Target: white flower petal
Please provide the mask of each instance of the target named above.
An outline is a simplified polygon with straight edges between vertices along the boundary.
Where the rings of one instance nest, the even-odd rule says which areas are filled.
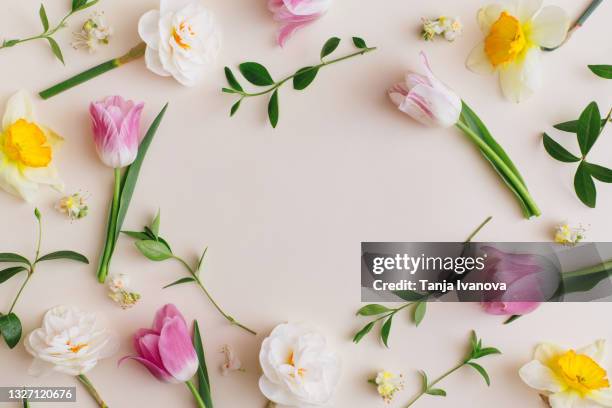
[[[64,182],[60,178],[58,172],[56,168],[52,163],[46,167],[34,168],[28,167],[24,168],[22,172],[24,177],[28,180],[38,184],[45,184],[49,185],[58,191],[62,192],[64,188]]]
[[[540,362],[545,365],[549,365],[552,360],[556,357],[568,351],[554,344],[550,343],[540,343],[536,348],[534,354],[534,358]]]
[[[500,3],[494,3],[482,8],[478,11],[477,18],[481,31],[486,35],[488,35],[490,31],[491,27],[498,19],[504,8]]]
[[[592,391],[588,394],[587,398],[588,398],[595,402],[604,407],[612,407],[612,389],[610,388],[600,390]]]
[[[533,21],[530,39],[537,44],[543,47],[552,48],[559,46],[565,39],[569,25],[569,18],[566,11],[556,6],[547,6],[540,11]]]
[[[544,365],[538,360],[533,360],[523,366],[519,371],[519,375],[524,382],[529,386],[540,391],[553,392],[553,393],[562,391],[565,387],[559,380],[553,371],[548,367]]]
[[[580,397],[578,394],[572,391],[567,391],[563,392],[559,392],[549,396],[549,402],[552,408],[576,408],[576,404]]]
[[[138,25],[138,31],[139,35],[143,41],[147,44],[147,49],[152,48],[156,50],[158,49],[160,39],[159,30],[158,26],[160,17],[160,12],[157,10],[150,10],[143,15],[139,20]]]
[[[4,166],[0,165],[0,187],[9,193],[22,198],[28,202],[33,202],[35,199],[39,190],[38,184],[29,180],[23,176],[17,166],[11,163],[6,163]]]
[[[484,46],[484,42],[482,42],[475,47],[474,47],[466,61],[466,67],[473,72],[480,74],[488,74],[493,73],[495,69],[489,60],[485,52]]]
[[[604,360],[607,353],[606,340],[600,339],[592,344],[576,350],[576,354],[584,354],[588,356],[598,363],[601,364]]]
[[[147,68],[151,71],[156,74],[164,77],[171,76],[171,74],[165,70],[161,62],[159,55],[159,51],[151,48],[147,47],[145,53],[145,63]]]
[[[175,12],[183,8],[188,6],[189,4],[194,2],[199,3],[199,0],[160,0],[160,13],[163,15],[169,13]]]
[[[500,70],[500,82],[503,93],[507,99],[513,102],[518,103],[530,97],[536,90],[540,88],[542,79],[542,74],[540,58],[541,50],[537,47],[532,47],[523,59],[524,60],[509,64]]]
[[[280,404],[292,406],[296,406],[300,401],[286,389],[283,389],[283,386],[278,385],[271,382],[265,376],[261,376],[259,382],[259,386],[260,390],[265,397],[270,400],[278,404]]]
[[[43,377],[51,374],[54,370],[54,365],[38,358],[34,358],[28,370],[28,374],[35,377]]]
[[[5,131],[14,123],[23,118],[29,122],[35,122],[34,109],[29,94],[22,90],[11,96],[6,105],[6,109],[3,117],[2,126]]]
[[[525,23],[532,19],[536,12],[541,9],[544,0],[518,0],[516,3],[516,7],[515,16],[523,23]]]

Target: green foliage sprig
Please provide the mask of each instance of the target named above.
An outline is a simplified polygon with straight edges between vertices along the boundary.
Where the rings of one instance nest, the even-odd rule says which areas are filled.
[[[607,79],[612,79],[612,65],[589,65],[588,68],[596,75],[602,78]]]
[[[489,355],[501,354],[501,351],[493,347],[483,347],[482,340],[477,338],[476,333],[472,330],[470,337],[470,350],[466,357],[457,365],[434,380],[430,382],[425,371],[420,371],[422,382],[421,390],[406,406],[406,408],[413,406],[422,396],[426,395],[442,397],[447,397],[447,392],[443,389],[436,387],[438,383],[447,377],[465,366],[469,366],[475,370],[481,375],[488,386],[490,386],[490,377],[486,369],[474,361]]]
[[[89,262],[86,257],[76,252],[67,250],[52,252],[40,257],[40,252],[42,240],[42,232],[41,215],[38,209],[35,209],[34,213],[38,226],[38,230],[34,260],[32,261],[24,256],[14,253],[0,253],[0,263],[11,263],[16,265],[0,270],[0,285],[21,272],[25,272],[27,276],[11,304],[9,311],[5,314],[0,313],[0,333],[11,350],[17,345],[21,337],[22,331],[22,326],[19,318],[14,312],[15,307],[26,286],[34,274],[37,266],[40,262],[65,259],[71,260],[88,264]]]
[[[232,324],[241,328],[256,336],[256,332],[240,323],[231,316],[226,313],[213,298],[202,282],[200,274],[203,267],[206,253],[208,248],[204,249],[196,264],[192,266],[182,258],[174,254],[169,244],[164,238],[159,235],[160,225],[160,213],[158,212],[149,226],[145,226],[142,232],[132,231],[121,231],[125,234],[137,240],[135,244],[140,253],[150,260],[159,262],[171,259],[175,260],[181,263],[189,273],[189,276],[177,280],[163,287],[163,289],[182,284],[189,283],[195,283],[204,293],[213,305],[222,316]]]
[[[547,134],[543,133],[543,145],[550,156],[559,161],[567,163],[579,162],[574,179],[574,188],[579,199],[586,205],[592,208],[596,207],[596,190],[594,179],[606,183],[612,183],[612,169],[588,162],[587,156],[603,131],[611,116],[612,110],[602,120],[599,108],[596,102],[591,102],[583,111],[578,120],[560,123],[553,127],[559,130],[576,134],[580,152],[579,156],[571,153]]]
[[[39,11],[39,16],[43,29],[43,33],[22,39],[12,39],[4,40],[0,45],[0,49],[13,47],[19,44],[31,41],[43,39],[47,41],[54,55],[58,59],[64,64],[64,58],[60,46],[53,37],[54,33],[67,26],[67,20],[73,15],[97,4],[100,0],[72,0],[70,12],[55,26],[51,28],[44,4],[41,4]]]
[[[210,383],[201,336],[197,320],[194,320],[193,327],[193,344],[198,358],[199,366],[196,374],[197,378],[197,394],[196,396],[195,388],[190,380],[187,385],[191,391],[198,402],[202,402],[203,406],[207,408],[213,408],[213,406]]]
[[[353,37],[352,41],[358,51],[338,58],[329,60],[324,59],[336,50],[341,41],[339,37],[331,37],[323,46],[320,53],[320,63],[298,69],[295,73],[277,82],[273,78],[266,67],[256,62],[246,62],[239,65],[239,70],[246,80],[252,84],[261,87],[269,87],[262,91],[250,93],[245,91],[230,68],[225,67],[225,74],[230,88],[222,88],[222,92],[239,95],[239,99],[231,106],[230,116],[235,115],[245,98],[263,96],[271,93],[268,104],[268,117],[273,129],[277,126],[279,118],[279,104],[278,89],[291,79],[295,90],[304,90],[313,82],[321,68],[345,60],[374,51],[378,47],[368,47],[365,41],[358,37]]]

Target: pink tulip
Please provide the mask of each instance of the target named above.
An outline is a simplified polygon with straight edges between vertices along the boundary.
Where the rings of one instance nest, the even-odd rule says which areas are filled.
[[[462,108],[462,101],[456,94],[434,76],[425,54],[420,52],[423,69],[426,74],[423,75],[411,72],[407,73],[404,82],[394,85],[388,92],[390,98],[398,109],[424,125],[429,126],[452,127],[459,121]]]
[[[140,141],[140,120],[144,104],[125,100],[119,96],[110,96],[101,101],[90,103],[90,114],[93,126],[94,140],[98,154],[103,163],[112,168],[120,168],[130,165],[136,158]]]
[[[331,4],[331,0],[268,0],[268,8],[274,15],[274,19],[282,24],[277,37],[278,44],[282,47],[290,36],[297,30],[307,25],[321,17],[327,10]]]
[[[133,340],[137,356],[127,356],[121,359],[119,363],[127,359],[132,359],[141,363],[158,379],[165,382],[186,382],[192,378],[198,370],[199,364],[197,355],[192,343],[186,323],[182,315],[174,305],[168,303],[156,313],[152,329],[139,329],[136,333]]]

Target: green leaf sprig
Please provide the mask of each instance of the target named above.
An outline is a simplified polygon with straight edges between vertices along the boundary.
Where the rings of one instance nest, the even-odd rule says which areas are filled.
[[[592,208],[596,207],[596,198],[597,194],[594,179],[606,183],[612,183],[612,170],[607,168],[587,161],[587,156],[604,129],[606,124],[610,121],[612,110],[602,120],[599,108],[596,102],[591,102],[582,112],[578,120],[560,123],[553,127],[559,130],[576,134],[581,155],[575,155],[566,149],[547,134],[543,134],[543,146],[550,156],[559,161],[567,163],[579,163],[574,179],[574,188],[579,199],[586,205]]]
[[[370,332],[378,322],[382,322],[381,328],[379,335],[381,341],[388,349],[389,345],[389,338],[392,326],[394,316],[399,312],[405,309],[410,310],[411,320],[418,327],[425,317],[427,308],[427,302],[429,298],[435,295],[435,293],[420,293],[408,290],[394,292],[395,295],[407,302],[400,306],[395,308],[391,308],[378,304],[368,304],[359,309],[356,313],[357,316],[376,316],[376,318],[367,324],[353,336],[353,342],[358,343]],[[469,243],[493,218],[489,216],[470,234],[464,243]]]
[[[56,40],[52,37],[55,33],[67,25],[67,20],[73,15],[95,5],[100,0],[72,0],[71,9],[69,13],[55,26],[51,28],[44,4],[41,4],[39,11],[39,17],[44,31],[40,34],[21,39],[8,39],[3,41],[0,45],[0,49],[13,47],[19,44],[42,39],[46,40],[56,58],[64,64],[64,58],[60,47]]]
[[[145,226],[142,232],[134,231],[121,231],[126,235],[137,240],[135,244],[140,253],[150,260],[159,262],[171,259],[175,260],[181,263],[189,273],[189,276],[177,280],[163,287],[164,289],[174,286],[187,283],[195,283],[204,293],[220,314],[233,325],[237,326],[256,336],[255,331],[245,326],[226,313],[213,298],[202,282],[200,275],[208,248],[204,249],[195,266],[191,266],[182,258],[174,254],[171,247],[165,239],[159,235],[160,223],[160,212],[158,212],[149,226]]]
[[[331,37],[323,46],[320,53],[320,63],[298,69],[295,73],[288,76],[277,82],[273,78],[266,67],[256,62],[246,62],[239,65],[239,70],[245,79],[252,84],[261,87],[268,87],[264,90],[252,93],[245,91],[229,67],[225,67],[225,75],[230,88],[222,88],[222,92],[239,95],[239,99],[234,103],[230,110],[230,116],[234,116],[240,107],[243,100],[247,98],[263,96],[271,93],[268,103],[268,115],[269,121],[273,128],[277,126],[279,118],[279,100],[278,91],[282,85],[292,80],[294,90],[304,90],[313,82],[321,68],[361,55],[374,51],[378,47],[369,47],[363,39],[358,37],[352,37],[353,44],[359,51],[335,59],[327,60],[326,58],[336,50],[341,41],[339,37]]]
[[[588,68],[596,75],[602,78],[607,79],[612,79],[612,65],[588,65]]]
[[[482,340],[477,338],[476,333],[472,330],[470,337],[470,350],[466,357],[457,365],[434,380],[430,382],[427,375],[424,370],[419,372],[422,379],[422,384],[421,391],[405,406],[408,408],[414,405],[422,396],[426,395],[443,397],[447,397],[447,392],[443,389],[437,387],[438,384],[447,377],[465,366],[469,366],[478,372],[483,378],[488,387],[490,384],[490,377],[485,368],[474,361],[489,355],[502,354],[497,348],[491,347],[483,347]]]
[[[40,254],[42,239],[42,231],[41,214],[37,208],[34,213],[38,225],[38,229],[34,260],[32,261],[21,255],[14,253],[0,253],[0,263],[8,263],[16,265],[0,270],[0,285],[22,272],[26,272],[26,278],[19,289],[6,314],[0,313],[0,332],[6,343],[11,349],[15,347],[20,340],[22,332],[22,326],[19,318],[14,312],[16,305],[26,286],[32,277],[40,262],[65,259],[88,264],[89,262],[87,258],[79,253],[67,250],[52,252],[42,256]]]
[[[197,373],[197,387],[195,387],[191,381],[186,382],[188,387],[194,396],[199,406],[202,406],[206,408],[213,408],[213,405],[211,392],[210,381],[207,368],[201,336],[197,320],[194,320],[193,327],[193,343],[198,359],[199,365]]]

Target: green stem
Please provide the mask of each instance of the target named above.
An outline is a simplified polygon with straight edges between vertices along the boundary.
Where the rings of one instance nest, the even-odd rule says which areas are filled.
[[[352,58],[359,55],[363,55],[366,53],[371,52],[377,49],[377,47],[368,47],[370,48],[365,48],[351,54],[328,61],[324,61],[319,64],[300,71],[300,75],[313,70],[317,70],[325,66],[334,64],[338,62]],[[235,93],[242,95],[242,98],[249,97],[254,97],[264,95],[274,91],[284,84],[286,82],[294,78],[298,74],[296,73],[286,77],[269,88],[263,91],[255,93],[250,93],[242,91],[235,90]]]
[[[12,303],[10,308],[7,314],[10,314],[13,310],[17,302],[25,287],[29,281],[32,275],[32,271],[34,267],[31,267],[30,271],[28,271],[28,274],[26,279],[25,279],[18,292]]]
[[[198,391],[194,385],[189,379],[185,384],[187,384],[186,385],[193,395],[196,401],[199,408],[207,408],[204,402],[200,396]]]
[[[67,20],[69,18],[75,13],[71,12],[63,18],[57,26],[52,29],[46,31],[41,34],[29,37],[23,39],[9,40],[8,45],[7,42],[0,44],[0,49],[13,47],[19,44],[41,39],[46,39],[51,37],[59,30],[64,27]]]
[[[232,324],[245,330],[254,335],[258,335],[255,331],[242,324],[226,313],[223,310],[215,300],[203,284],[194,269],[190,267],[188,263],[181,258],[176,256],[172,257],[181,263],[189,272],[197,284],[220,314],[227,320]]]
[[[464,361],[450,370],[445,373],[432,382],[428,384],[427,389],[423,390],[412,399],[406,406],[406,408],[410,407],[429,390],[436,385],[441,381],[453,373],[461,368],[466,365],[469,360]]]
[[[489,216],[471,233],[464,243],[470,243],[471,241],[482,229],[487,224],[492,220],[492,216]]]
[[[40,97],[46,100],[56,95],[81,84],[120,66],[142,57],[146,49],[146,43],[140,43],[123,56],[108,61],[89,69],[66,80],[49,88],[44,90],[39,93]]]
[[[608,260],[604,262],[595,266],[583,268],[576,271],[566,273],[562,274],[563,279],[579,277],[585,276],[587,275],[599,273],[607,270],[612,272],[612,260]]]
[[[100,283],[104,283],[108,274],[111,259],[115,243],[116,229],[117,217],[119,209],[119,202],[121,190],[121,168],[114,168],[114,174],[115,178],[114,183],[114,189],[112,202],[110,211],[109,224],[107,231],[107,235],[102,258],[101,257],[100,265],[97,276]]]
[[[485,155],[496,167],[508,181],[515,190],[519,198],[522,200],[529,211],[531,216],[539,216],[541,213],[538,207],[526,187],[517,175],[495,152],[491,147],[467,126],[463,122],[458,122],[456,125],[463,133],[471,139]]]
[[[77,379],[81,382],[100,408],[108,408],[108,406],[103,400],[89,379],[83,374],[77,376]]]

